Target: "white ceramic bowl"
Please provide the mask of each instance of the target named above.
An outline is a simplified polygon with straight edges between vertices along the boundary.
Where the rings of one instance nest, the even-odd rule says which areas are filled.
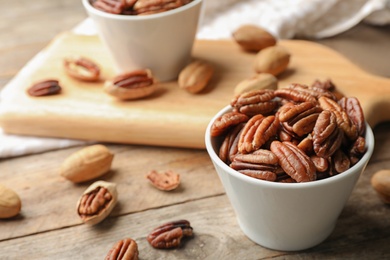
[[[249,177],[234,170],[224,163],[218,156],[218,151],[222,138],[210,137],[210,127],[217,118],[231,109],[229,105],[223,109],[212,119],[207,128],[205,135],[206,148],[217,172],[236,215],[239,225],[244,233],[252,240],[258,244],[274,250],[291,251],[303,250],[314,246],[322,242],[332,233],[337,220],[355,185],[360,175],[364,170],[374,150],[374,137],[371,129],[367,123],[366,138],[367,151],[357,164],[346,171],[335,176],[316,181],[303,183],[281,183],[264,181]]]
[[[160,81],[166,81],[175,79],[178,75],[181,69],[190,61],[192,48],[196,34],[201,8],[203,0],[195,0],[181,7],[160,13],[139,16],[131,15],[122,15],[112,14],[98,10],[91,5],[89,0],[82,0],[83,5],[89,16],[93,21],[100,37],[109,52],[118,73],[136,69],[150,69],[155,77]]]

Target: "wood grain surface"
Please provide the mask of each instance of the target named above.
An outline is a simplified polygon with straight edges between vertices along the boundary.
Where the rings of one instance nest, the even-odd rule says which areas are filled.
[[[97,36],[87,36],[64,33],[55,38],[49,46],[29,64],[29,68],[15,78],[7,88],[6,97],[0,106],[0,125],[7,133],[92,140],[109,142],[195,148],[204,148],[204,135],[205,129],[211,118],[232,99],[234,88],[240,81],[254,75],[253,62],[255,54],[243,52],[233,41],[196,41],[193,52],[193,58],[207,61],[215,67],[216,73],[207,88],[197,95],[190,94],[179,88],[176,81],[160,83],[159,90],[153,95],[144,99],[132,101],[119,101],[103,92],[104,80],[112,78],[115,74],[110,58],[101,44]],[[368,74],[334,51],[321,45],[307,41],[285,40],[278,42],[291,52],[292,58],[288,69],[279,78],[279,87],[284,87],[291,83],[311,84],[316,79],[324,80],[330,78],[344,95],[357,97],[361,102],[369,123],[374,126],[379,122],[390,119],[390,113],[386,113],[390,108],[390,80]],[[80,55],[94,59],[102,68],[102,79],[97,83],[82,82],[69,77],[63,69],[63,59],[71,55]],[[25,92],[33,83],[48,78],[58,79],[63,89],[60,95],[42,97],[31,97]]]

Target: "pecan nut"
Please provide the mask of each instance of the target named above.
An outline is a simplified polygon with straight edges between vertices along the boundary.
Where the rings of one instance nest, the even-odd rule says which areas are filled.
[[[134,240],[130,238],[126,238],[119,241],[112,247],[108,253],[105,258],[105,260],[138,260],[139,258],[139,254],[138,247],[137,243]]]
[[[338,126],[343,130],[346,135],[350,140],[354,140],[357,138],[358,134],[358,130],[355,124],[353,124],[349,116],[337,102],[324,96],[323,96],[318,99],[320,105],[324,110],[328,110],[333,112],[336,116]]]
[[[213,123],[211,129],[211,136],[219,136],[223,134],[228,130],[233,127],[241,123],[248,121],[249,117],[244,114],[232,111],[224,114],[216,119]]]
[[[92,6],[95,7],[95,8],[108,13],[116,14],[120,14],[124,11],[125,7],[124,1],[122,0],[95,0],[94,2],[93,0]]]
[[[276,45],[277,40],[272,34],[260,27],[253,25],[243,25],[234,31],[232,35],[234,39],[244,50],[252,52],[258,52],[263,49],[267,47]]]
[[[276,135],[279,127],[279,122],[278,117],[273,115],[265,117],[260,114],[252,117],[246,124],[243,129],[238,142],[238,149],[240,153],[250,153],[260,148],[271,138]]]
[[[83,81],[95,81],[99,80],[100,74],[100,69],[98,65],[94,62],[84,57],[77,56],[73,56],[71,57],[66,57],[63,64],[65,69],[66,73],[70,76]]]
[[[316,178],[316,168],[314,164],[309,157],[296,146],[288,142],[273,141],[270,146],[270,150],[278,157],[279,163],[283,170],[293,179],[298,182],[303,182],[314,181]]]
[[[137,15],[142,15],[158,13],[174,9],[182,6],[192,1],[190,0],[139,0],[134,4],[133,9]]]
[[[246,175],[259,179],[270,181],[274,181],[277,179],[278,159],[275,154],[268,150],[263,149],[259,149],[249,154],[237,154],[230,165],[230,167]]]
[[[359,135],[362,136],[364,135],[366,129],[364,113],[360,103],[357,98],[353,97],[344,97],[338,101],[340,105],[346,112],[354,125],[356,125],[357,129]]]
[[[150,71],[148,70],[136,70],[131,72],[121,74],[115,77],[114,79],[106,81],[104,88],[104,91],[110,95],[122,100],[126,100],[143,98],[149,96],[154,93],[157,88],[157,84]]]
[[[156,228],[147,236],[147,240],[153,248],[165,249],[172,248],[180,246],[181,241],[183,237],[189,237],[193,235],[193,229],[190,225],[190,222],[186,220],[179,220],[164,224]]]
[[[237,125],[234,129],[228,132],[221,145],[219,151],[219,158],[228,165],[232,162],[235,156],[238,152],[238,143],[241,131],[244,127],[244,123],[240,123],[242,124]]]
[[[316,154],[321,157],[327,158],[333,155],[334,152],[340,148],[342,141],[342,131],[338,127],[336,116],[333,112],[327,110],[323,110],[320,114],[314,127],[312,136],[313,140],[313,148]]]
[[[180,175],[170,170],[163,172],[160,173],[154,170],[152,170],[147,174],[147,178],[153,186],[160,190],[167,191],[173,190],[177,188],[180,184]]]
[[[60,93],[61,89],[61,87],[58,80],[48,79],[50,80],[45,80],[38,82],[34,84],[29,88],[28,87],[27,93],[31,96],[38,97],[43,96],[52,95]]]
[[[271,74],[265,73],[260,73],[262,74],[257,74],[254,76],[250,78],[244,80],[240,82],[236,85],[234,89],[234,93],[235,95],[239,95],[243,93],[257,90],[266,89],[270,89],[274,90],[277,89],[278,81],[276,77]]]
[[[83,222],[90,225],[94,225],[100,222],[106,218],[110,214],[117,202],[117,196],[116,184],[103,181],[97,181],[87,188],[79,200],[77,204],[77,212]]]
[[[261,89],[263,90],[256,90],[248,92],[245,92],[235,97],[231,102],[231,106],[237,111],[246,115],[251,116],[259,114],[263,114],[263,115],[271,113],[278,106],[278,102],[274,100],[275,95],[273,90],[267,90]]]
[[[180,88],[184,89],[189,92],[194,94],[199,92],[203,90],[207,85],[212,77],[214,73],[214,69],[209,63],[200,60],[196,60],[187,65],[179,74],[178,79],[178,84]]]

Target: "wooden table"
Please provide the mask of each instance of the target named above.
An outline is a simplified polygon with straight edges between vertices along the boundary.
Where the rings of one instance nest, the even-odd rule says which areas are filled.
[[[206,151],[198,150],[112,144],[106,144],[115,154],[112,170],[103,179],[118,183],[119,203],[107,220],[93,227],[82,224],[75,211],[76,200],[90,183],[75,185],[61,178],[58,173],[59,166],[66,157],[81,147],[76,147],[32,155],[0,160],[0,175],[1,183],[14,189],[21,197],[23,204],[22,212],[17,217],[7,220],[0,220],[0,259],[102,259],[115,242],[127,236],[137,240],[141,259],[337,259],[390,259],[390,207],[380,202],[370,185],[370,178],[376,171],[390,167],[390,123],[382,123],[374,129],[376,145],[374,154],[366,170],[359,181],[340,217],[334,232],[325,242],[311,249],[298,252],[282,252],[270,250],[257,245],[244,236],[238,226],[232,209]],[[86,15],[79,0],[49,0],[23,1],[3,0],[0,12],[0,87],[4,86],[20,69],[56,35],[77,25]],[[369,72],[390,78],[388,43],[390,39],[390,27],[373,27],[362,24],[337,37],[318,41],[335,49]],[[145,238],[153,228],[165,222],[178,219],[188,219],[194,228],[194,238],[185,241],[181,248],[172,250],[157,250],[150,247]],[[182,183],[179,189],[169,193],[156,190],[147,183],[144,175],[151,169],[164,170],[170,169],[181,173]]]

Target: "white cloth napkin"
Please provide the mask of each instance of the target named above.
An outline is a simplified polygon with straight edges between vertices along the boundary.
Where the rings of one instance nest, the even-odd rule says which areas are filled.
[[[323,38],[333,36],[343,32],[363,21],[378,25],[390,24],[390,0],[355,0],[351,1],[339,0],[313,0],[309,1],[303,0],[204,0],[203,10],[197,36],[198,39],[230,39],[233,31],[243,24],[254,24],[265,28],[278,38],[283,39],[298,37],[315,38]],[[42,152],[50,150],[91,143],[86,141],[51,138],[28,137],[4,134],[0,127],[0,158],[4,158]],[[73,29],[76,34],[96,34],[92,20],[87,19]],[[12,86],[12,80],[0,94],[0,101],[7,98],[7,90]],[[30,68],[28,64],[14,77],[14,81],[23,73]],[[40,52],[32,59],[39,59]]]

